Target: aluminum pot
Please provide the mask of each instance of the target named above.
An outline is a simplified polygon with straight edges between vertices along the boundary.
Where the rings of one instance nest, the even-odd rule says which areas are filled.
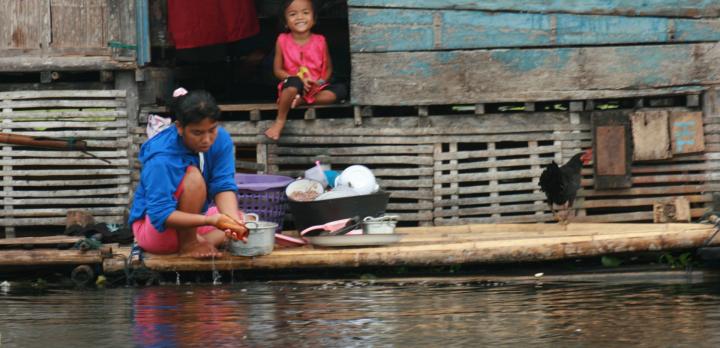
[[[245,224],[249,231],[247,242],[239,241],[232,241],[230,244],[230,253],[237,256],[257,256],[268,255],[273,251],[275,240],[275,232],[278,225],[277,223],[265,221],[257,221],[257,215],[253,214],[245,214],[256,217],[256,221],[247,221]]]

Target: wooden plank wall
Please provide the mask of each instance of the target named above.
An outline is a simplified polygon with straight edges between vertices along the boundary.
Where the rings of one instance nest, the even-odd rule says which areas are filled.
[[[134,49],[109,47],[109,42],[114,41],[129,46],[136,45],[135,31],[135,0],[2,0],[0,15],[0,71],[24,72],[29,71],[90,70],[134,69],[135,65],[130,63],[135,59],[136,54]]]
[[[360,126],[350,118],[303,120],[289,119],[280,142],[270,142],[262,135],[270,121],[224,121],[238,148],[255,149],[256,161],[244,159],[235,163],[239,171],[275,173],[298,177],[318,159],[339,171],[352,164],[365,164],[375,172],[382,188],[392,193],[388,212],[399,215],[405,225],[450,225],[470,223],[554,222],[538,184],[540,174],[549,161],[564,163],[576,153],[591,146],[590,112],[600,101],[570,102],[566,110],[534,111],[536,104],[525,104],[526,111],[502,112],[493,110],[484,114],[482,105],[475,106],[477,114],[455,114],[418,109],[420,115],[398,112],[397,117],[364,117]],[[717,99],[714,89],[709,89],[700,104],[700,94],[661,98],[635,99],[626,111],[661,110],[687,112],[705,110],[706,153],[677,156],[669,160],[634,163],[632,167],[633,188],[619,190],[594,190],[592,165],[584,168],[582,186],[577,202],[578,215],[575,221],[598,222],[652,222],[653,203],[682,195],[690,201],[692,217],[700,217],[713,200],[711,191],[720,188],[720,177],[713,173],[720,167],[720,120],[720,112],[706,100]],[[138,147],[144,140],[144,128],[136,128],[134,142]],[[668,101],[679,98],[680,106],[667,107]],[[134,180],[139,179],[139,170],[133,173]],[[140,169],[139,163],[135,162],[134,169]]]
[[[124,90],[98,90],[94,91],[68,90],[51,91],[0,92],[0,116],[2,132],[43,137],[75,138],[85,140],[91,149],[89,153],[111,163],[106,162],[79,151],[42,149],[6,144],[2,144],[0,155],[3,196],[0,217],[0,226],[4,226],[6,236],[12,236],[16,230],[28,226],[64,226],[67,211],[76,209],[87,210],[99,221],[109,223],[123,223],[129,202],[130,176],[128,145],[128,120]]]
[[[716,63],[720,57],[720,5],[714,1],[679,2],[670,0],[642,2],[628,0],[604,1],[543,0],[530,2],[515,0],[473,1],[461,0],[439,1],[397,0],[388,1],[366,0],[349,0],[349,17],[352,66],[352,102],[364,105],[421,105],[512,101],[579,100],[653,95],[718,81],[720,66]]]

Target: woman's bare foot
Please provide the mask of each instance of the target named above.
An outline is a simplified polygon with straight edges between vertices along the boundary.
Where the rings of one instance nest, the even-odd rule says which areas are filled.
[[[195,241],[189,242],[180,246],[179,256],[191,257],[199,259],[204,259],[217,257],[221,257],[222,253],[213,245],[206,241]]]

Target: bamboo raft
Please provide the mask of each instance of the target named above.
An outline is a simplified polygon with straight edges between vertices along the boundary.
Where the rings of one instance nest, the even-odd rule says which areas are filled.
[[[481,224],[435,227],[397,228],[403,237],[399,243],[376,247],[319,248],[311,246],[277,249],[270,255],[259,257],[243,257],[227,255],[212,261],[167,255],[146,254],[144,264],[150,269],[158,271],[210,271],[214,268],[218,270],[248,270],[369,267],[400,266],[438,266],[442,265],[545,261],[630,252],[655,251],[696,248],[704,245],[714,235],[715,227],[709,224],[584,224],[577,223],[568,225],[548,224]],[[104,272],[114,272],[124,269],[124,260],[121,256],[103,259]],[[713,238],[707,245],[720,244],[720,238]],[[127,254],[128,250],[121,250],[119,254]]]
[[[259,257],[232,256],[228,253],[214,260],[201,260],[173,255],[144,254],[144,266],[158,272],[182,271],[300,269],[411,266],[423,267],[462,264],[480,264],[560,260],[620,253],[690,249],[706,246],[720,245],[720,238],[714,238],[715,226],[710,224],[612,224],[572,223],[567,225],[551,224],[479,224],[454,226],[398,228],[396,232],[403,235],[400,242],[386,246],[329,248],[309,246],[290,248],[276,248],[270,255]],[[104,273],[123,271],[130,247],[107,245],[100,249],[84,251],[71,249],[65,250],[52,249],[56,244],[77,242],[79,237],[52,237],[10,238],[0,240],[0,266],[101,265]],[[29,245],[35,246],[30,250],[23,250]],[[140,267],[139,263],[133,263],[131,267]]]

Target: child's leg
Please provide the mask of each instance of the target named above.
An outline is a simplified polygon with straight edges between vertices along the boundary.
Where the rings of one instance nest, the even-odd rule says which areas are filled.
[[[333,83],[323,89],[314,96],[315,99],[314,104],[331,104],[346,97],[347,91],[345,84]]]
[[[332,91],[326,90],[322,90],[315,96],[315,100],[314,104],[330,104],[334,103],[337,99],[337,96]]]
[[[265,135],[274,140],[278,140],[286,122],[288,113],[291,107],[294,107],[293,102],[300,94],[303,88],[303,83],[298,77],[290,77],[284,84],[278,100],[278,113],[275,121],[272,126],[265,131]]]

